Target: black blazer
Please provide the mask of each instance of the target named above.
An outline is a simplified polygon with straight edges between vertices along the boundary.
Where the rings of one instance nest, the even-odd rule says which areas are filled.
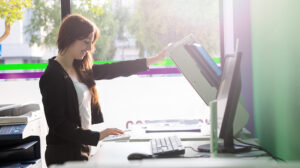
[[[89,145],[93,145],[96,146],[99,140],[100,133],[94,131],[82,129],[80,120],[78,100],[75,88],[71,79],[61,65],[53,58],[49,59],[49,63],[44,73],[41,77],[39,83],[45,115],[49,130],[48,134],[46,138],[47,146],[45,155],[46,163],[49,167],[50,164],[57,164],[72,160],[88,160],[90,151]],[[146,59],[136,59],[138,60],[124,61],[110,64],[94,65],[92,68],[95,80],[112,79],[121,76],[129,76],[147,70]],[[92,124],[94,124],[103,122],[103,118],[100,107],[91,107],[92,117]]]

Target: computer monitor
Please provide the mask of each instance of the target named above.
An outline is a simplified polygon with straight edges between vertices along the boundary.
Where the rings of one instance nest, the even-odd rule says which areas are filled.
[[[203,47],[203,46],[198,43],[194,43],[192,44],[188,44],[184,45],[184,47],[192,57],[199,66],[203,75],[204,75],[206,79],[210,84],[212,86],[216,88],[218,88],[221,80],[221,76],[222,72],[221,70],[209,55]]]
[[[220,84],[222,74],[222,70],[214,63],[212,59],[203,48],[198,44],[198,40],[191,34],[178,41],[174,43],[168,48],[167,53],[187,80],[192,86],[205,103],[208,105],[209,103],[217,98],[217,90]],[[237,114],[234,123],[234,134],[237,134],[247,124],[249,116],[248,112],[244,108],[241,98],[237,108]],[[185,46],[193,46],[193,50],[198,51],[192,55],[189,50]],[[218,82],[214,84],[212,83],[213,79]],[[199,52],[203,50],[206,52]],[[238,51],[237,47],[235,51]]]
[[[219,144],[218,148],[218,152],[223,153],[237,153],[249,151],[252,148],[248,147],[235,146],[234,143],[233,125],[240,94],[241,88],[241,78],[240,71],[241,53],[236,53],[233,55],[229,55],[225,57],[225,62],[223,67],[223,71],[221,80],[217,95],[217,102],[218,120],[218,124],[221,128],[219,134],[219,138],[224,140],[224,142]],[[209,152],[210,144],[198,146],[198,150],[202,152]]]

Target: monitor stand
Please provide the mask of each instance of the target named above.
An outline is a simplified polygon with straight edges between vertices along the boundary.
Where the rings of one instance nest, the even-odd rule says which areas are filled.
[[[249,146],[243,146],[235,145],[229,148],[224,146],[224,143],[218,143],[218,153],[243,153],[251,151],[251,147]],[[206,144],[198,146],[198,151],[201,152],[205,152],[209,153],[210,151],[210,144]]]
[[[222,134],[224,135],[220,138],[224,140],[223,143],[218,143],[218,153],[242,153],[251,151],[251,146],[240,145],[234,144],[233,139],[233,128],[231,127],[226,134]],[[210,152],[210,144],[206,144],[198,146],[198,151],[201,152]]]

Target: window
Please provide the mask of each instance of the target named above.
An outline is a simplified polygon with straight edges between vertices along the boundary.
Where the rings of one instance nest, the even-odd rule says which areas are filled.
[[[100,17],[95,18],[81,13],[83,15],[94,21],[98,26],[104,37],[98,40],[99,45],[97,49],[103,52],[98,55],[95,52],[95,58],[100,61],[106,60],[121,61],[154,56],[165,46],[171,42],[175,42],[183,38],[188,34],[193,33],[199,41],[198,41],[208,52],[219,65],[220,61],[219,8],[219,0],[191,0],[187,1],[179,0],[126,0],[128,1],[115,0],[108,4],[99,5],[108,13]],[[165,60],[155,65],[150,66],[150,70],[146,74],[125,78],[120,78],[108,81],[98,81],[97,84],[100,96],[101,105],[104,115],[106,123],[122,128],[133,123],[142,123],[147,120],[168,119],[194,119],[207,118],[208,107],[181,74],[172,70],[177,69],[173,62],[167,57]],[[115,24],[105,23],[111,14]],[[113,44],[109,46],[102,47],[102,44]],[[74,14],[79,12],[72,9]],[[116,37],[114,38],[105,38],[107,37]]]
[[[181,39],[187,35],[193,33],[215,61],[220,63],[219,6],[219,0],[129,0],[99,1],[71,0],[72,12],[81,14],[96,23],[101,32],[101,36],[98,40],[94,56],[96,63],[102,64],[112,61],[118,61],[149,57],[156,55],[167,44]],[[176,65],[167,57],[164,61],[150,67],[150,71],[145,74],[126,78],[120,78],[108,81],[97,81],[102,109],[107,122],[114,124],[122,123],[122,127],[126,126],[124,121],[143,121],[152,119],[185,118],[197,119],[201,117],[201,110],[208,110],[200,98],[182,75],[176,71],[164,71],[164,69],[176,69]],[[57,54],[55,41],[61,19],[60,10],[60,0],[48,1],[37,0],[33,1],[35,8],[27,9],[23,20],[13,25],[15,28],[2,47],[2,63],[0,67],[0,73],[4,74],[1,79],[11,79],[38,78],[47,65],[47,59]],[[15,97],[19,94],[28,94],[29,96],[40,95],[36,87],[38,81],[29,80],[35,84],[24,91],[21,86],[15,89]],[[23,57],[35,57],[26,62]],[[40,101],[40,97],[32,97],[33,100]],[[7,87],[18,87],[11,85],[7,84]],[[159,71],[158,75],[153,73]],[[27,96],[18,96],[22,98]]]

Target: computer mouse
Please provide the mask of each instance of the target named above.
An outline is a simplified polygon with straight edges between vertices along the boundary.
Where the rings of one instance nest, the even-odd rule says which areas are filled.
[[[147,158],[152,158],[153,156],[149,154],[143,153],[132,153],[128,155],[127,159],[130,160],[135,160]]]

